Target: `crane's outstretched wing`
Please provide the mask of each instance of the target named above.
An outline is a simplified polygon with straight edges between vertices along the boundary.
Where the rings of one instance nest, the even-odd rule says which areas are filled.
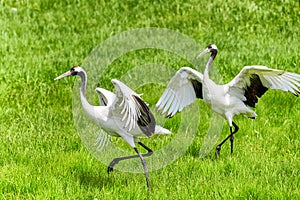
[[[197,97],[203,99],[202,89],[202,85],[203,75],[199,72],[195,70],[188,67],[183,67],[177,71],[170,81],[166,89],[160,98],[156,105],[158,112],[162,110],[162,114],[166,113],[166,117],[174,117],[175,113],[183,110],[183,108],[189,105],[194,102]]]
[[[110,106],[113,102],[116,97],[117,96],[113,93],[105,89],[101,88],[96,88],[95,91],[97,92],[99,101],[100,102],[100,106]]]
[[[299,88],[300,86],[300,74],[293,73],[280,70],[273,69],[263,66],[245,66],[235,78],[230,82],[226,85],[229,87],[229,93],[234,94],[239,97],[240,97],[243,102],[247,105],[251,107],[255,107],[255,105],[258,101],[258,98],[262,96],[269,88],[274,89],[282,90],[287,92],[291,92],[293,94],[297,96],[300,92]]]
[[[116,93],[116,97],[111,107],[111,113],[112,115],[120,117],[123,122],[125,122],[125,128],[129,131],[136,127],[138,125],[145,135],[150,136],[154,133],[155,129],[155,120],[150,110],[144,101],[139,97],[141,96],[137,94],[123,83],[115,79],[112,79],[112,83],[114,84]]]

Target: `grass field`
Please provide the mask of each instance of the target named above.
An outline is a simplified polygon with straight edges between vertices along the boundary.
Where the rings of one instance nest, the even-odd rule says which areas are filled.
[[[294,199],[299,198],[300,142],[300,100],[292,95],[278,91],[268,91],[260,100],[255,110],[259,116],[255,121],[240,117],[235,119],[240,129],[235,138],[235,152],[231,157],[229,143],[222,148],[221,157],[216,159],[212,150],[206,158],[199,158],[199,149],[209,125],[208,120],[211,114],[201,101],[197,101],[203,112],[196,137],[184,155],[167,167],[149,173],[152,190],[147,191],[143,174],[133,174],[116,170],[108,176],[105,165],[96,160],[85,148],[74,126],[72,111],[72,97],[74,78],[68,78],[57,83],[53,79],[73,66],[82,64],[84,60],[97,45],[116,34],[136,28],[153,27],[166,28],[180,32],[195,40],[204,47],[210,43],[215,43],[219,49],[219,54],[214,62],[225,82],[231,80],[244,65],[262,65],[298,73],[300,64],[300,26],[299,22],[300,6],[298,1],[238,1],[232,0],[227,2],[219,0],[213,1],[152,1],[98,1],[20,0],[8,1],[0,0],[0,92],[1,96],[0,103],[0,199],[190,199]],[[149,62],[158,63],[177,69],[190,63],[167,52],[151,50],[132,52],[114,62],[103,86],[109,89],[113,88],[108,79],[121,77],[123,72],[133,66]],[[152,105],[156,103],[160,94],[145,93],[154,89],[149,86],[138,90],[144,91],[146,100]],[[177,125],[178,117],[165,125],[173,131]],[[150,138],[142,141],[155,150],[156,146]],[[228,134],[229,128],[225,123],[220,140]],[[128,146],[120,138],[113,141]],[[163,87],[157,90],[163,93]]]

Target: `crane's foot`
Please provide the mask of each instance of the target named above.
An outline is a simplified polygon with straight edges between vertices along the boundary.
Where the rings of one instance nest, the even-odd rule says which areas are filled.
[[[109,166],[107,170],[107,172],[108,174],[113,171],[113,168]]]
[[[221,147],[219,144],[216,148],[216,152],[215,153],[216,157],[219,157],[220,153]]]
[[[108,174],[113,171],[113,167],[122,159],[118,158],[115,158],[109,165],[107,170]]]

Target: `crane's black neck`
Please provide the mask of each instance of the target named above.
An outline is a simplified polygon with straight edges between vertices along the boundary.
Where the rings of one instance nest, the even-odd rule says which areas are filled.
[[[211,52],[211,56],[213,60],[214,60],[218,52],[218,50],[216,49],[212,49]]]
[[[217,49],[213,49],[209,52],[211,52],[211,55],[208,61],[204,72],[204,76],[208,78],[209,78],[209,73],[210,67],[216,56],[218,52]]]

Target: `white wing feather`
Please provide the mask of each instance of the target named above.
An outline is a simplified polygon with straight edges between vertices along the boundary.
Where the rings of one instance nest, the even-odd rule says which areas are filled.
[[[113,83],[115,87],[116,97],[110,108],[111,113],[114,117],[118,117],[125,123],[124,128],[125,128],[129,131],[130,131],[137,126],[137,121],[141,113],[137,104],[133,97],[133,95],[139,97],[141,96],[137,94],[122,82],[115,79],[112,79],[112,83]]]
[[[183,108],[189,105],[193,102],[194,102],[196,98],[196,94],[192,83],[192,80],[198,81],[198,82],[202,83],[203,77],[203,75],[199,72],[195,70],[188,67],[182,67],[181,69],[177,71],[170,81],[166,89],[158,101],[156,105],[158,112],[162,110],[162,114],[166,114],[167,116],[172,117],[177,112],[179,112],[183,110]]]
[[[105,89],[101,88],[96,88],[95,91],[97,92],[99,101],[100,102],[100,106],[110,106],[113,102],[116,97],[117,96],[113,93]]]
[[[240,72],[232,81],[227,84],[228,85],[230,89],[237,88],[244,90],[250,85],[250,81],[251,75],[255,74],[258,75],[261,81],[263,86],[267,88],[275,89],[293,93],[294,95],[298,95],[300,91],[299,92],[300,80],[300,75],[295,73],[287,72],[281,70],[273,69],[263,66],[245,66]]]

